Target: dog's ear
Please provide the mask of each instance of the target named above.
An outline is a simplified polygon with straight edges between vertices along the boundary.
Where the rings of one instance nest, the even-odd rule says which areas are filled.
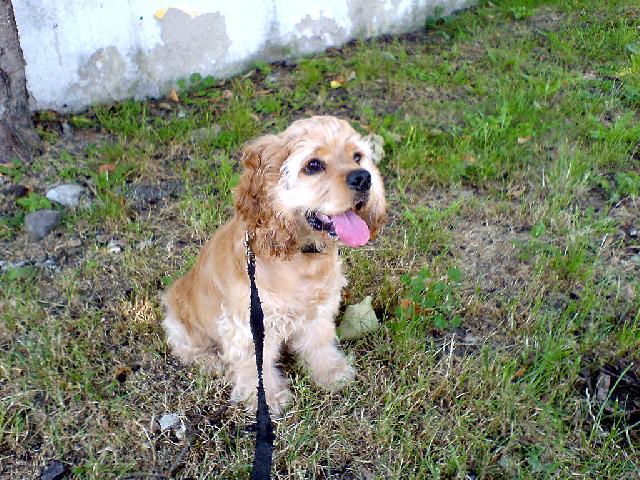
[[[246,224],[252,240],[252,247],[257,254],[281,257],[288,257],[298,249],[297,231],[295,220],[279,207],[275,191],[276,187],[280,178],[280,169],[288,154],[287,150],[278,136],[268,135],[259,138],[246,145],[242,152],[241,160],[243,171],[235,192],[235,209]]]

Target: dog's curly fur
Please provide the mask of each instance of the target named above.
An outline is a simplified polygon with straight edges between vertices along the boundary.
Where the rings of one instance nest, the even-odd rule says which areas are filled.
[[[250,408],[255,406],[257,379],[253,344],[249,323],[249,286],[246,268],[244,240],[247,231],[256,257],[256,279],[265,316],[264,376],[267,399],[272,411],[280,413],[291,395],[286,382],[276,366],[280,350],[284,343],[301,357],[311,370],[312,379],[319,385],[331,388],[351,380],[355,372],[336,345],[334,318],[339,308],[341,290],[347,283],[342,273],[337,241],[325,231],[314,229],[308,220],[308,212],[319,212],[330,217],[352,210],[365,221],[373,239],[386,221],[386,205],[383,183],[375,164],[370,145],[346,122],[333,117],[311,117],[294,123],[281,134],[262,136],[245,146],[242,156],[243,173],[235,192],[235,216],[221,227],[203,248],[192,270],[174,283],[164,296],[166,316],[163,322],[173,353],[186,363],[200,360],[214,370],[224,372],[233,383],[232,400],[246,402]],[[347,175],[357,169],[365,169],[371,174],[371,186],[368,192],[357,192],[347,186]],[[311,159],[324,161],[325,170],[311,174],[306,167]],[[302,246],[311,244],[323,250],[319,253],[303,253]]]

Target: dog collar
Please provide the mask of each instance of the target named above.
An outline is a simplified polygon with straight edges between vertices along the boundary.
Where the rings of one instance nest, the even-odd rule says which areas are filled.
[[[300,248],[301,253],[310,254],[324,253],[323,252],[325,248],[325,245],[321,245],[320,249],[317,244],[313,243],[308,244],[304,245]]]

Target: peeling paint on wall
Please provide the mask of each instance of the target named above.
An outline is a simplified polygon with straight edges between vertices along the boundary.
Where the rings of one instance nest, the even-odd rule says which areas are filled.
[[[79,66],[77,75],[78,81],[69,86],[66,96],[68,98],[116,98],[130,95],[125,85],[122,80],[127,67],[125,61],[115,46],[109,46],[108,47],[99,49],[83,62]]]
[[[472,4],[475,0],[326,0],[322,2],[279,0],[145,0],[12,0],[26,63],[27,84],[33,109],[80,110],[94,103],[165,94],[176,81],[193,73],[225,77],[238,73],[257,60],[273,61],[299,56],[342,44],[352,39],[387,33],[400,33],[422,28],[426,17],[440,5],[446,13]]]
[[[345,42],[347,38],[346,30],[342,27],[333,19],[322,15],[317,19],[313,19],[310,15],[306,15],[301,21],[296,24],[295,29],[298,37],[288,47],[297,54],[301,54],[319,51],[325,48],[329,45],[336,45]]]
[[[150,80],[160,82],[168,77],[175,79],[187,76],[195,72],[204,72],[214,70],[216,66],[225,62],[231,42],[226,30],[225,17],[219,12],[200,14],[192,12],[187,12],[174,8],[169,8],[161,17],[156,19],[160,26],[162,43],[154,48],[147,54],[137,59],[140,69],[148,75]]]

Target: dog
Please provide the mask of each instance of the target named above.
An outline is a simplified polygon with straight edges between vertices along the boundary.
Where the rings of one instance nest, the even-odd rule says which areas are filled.
[[[254,349],[249,320],[250,290],[247,272],[245,238],[246,234],[256,259],[256,281],[264,313],[264,381],[267,401],[273,414],[281,414],[291,395],[287,382],[276,365],[283,344],[299,356],[308,367],[315,384],[332,390],[354,379],[355,371],[337,347],[334,319],[338,312],[342,289],[347,285],[338,252],[338,246],[361,247],[376,237],[387,218],[383,180],[376,166],[371,144],[357,133],[346,121],[331,116],[315,116],[293,122],[282,134],[261,136],[247,144],[241,154],[242,173],[235,191],[235,214],[203,247],[192,269],[173,284],[163,297],[166,313],[163,324],[172,353],[185,363],[200,361],[212,370],[224,374],[233,384],[231,401],[244,403],[250,410],[256,406],[257,376]]]

